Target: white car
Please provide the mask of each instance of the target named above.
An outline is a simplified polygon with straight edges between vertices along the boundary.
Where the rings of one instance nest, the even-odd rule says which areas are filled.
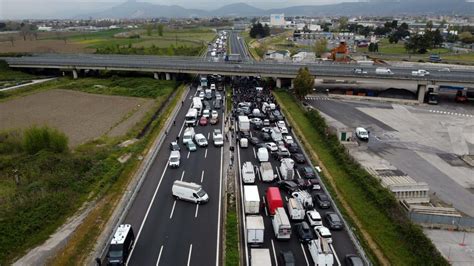
[[[318,226],[322,226],[322,220],[321,216],[318,211],[317,211],[313,209],[313,210],[306,211],[306,218],[308,222],[311,227]]]
[[[368,140],[369,138],[369,134],[367,130],[365,128],[361,127],[357,127],[356,130],[356,135],[359,139],[364,140]]]
[[[287,127],[281,127],[279,128],[281,133],[284,134],[288,134],[289,133]]]
[[[200,92],[199,93],[199,97],[202,101],[204,99],[205,95],[206,94],[202,91]]]
[[[275,143],[271,142],[269,142],[265,144],[267,148],[270,152],[276,152],[278,151],[278,147]]]
[[[450,68],[442,68],[437,71],[439,72],[451,72]]]
[[[207,140],[203,134],[199,133],[197,134],[196,134],[194,139],[197,145],[201,147],[205,147],[209,145],[208,144]]]
[[[223,146],[224,142],[223,141],[223,136],[220,129],[214,129],[213,134],[213,138],[214,146],[220,147],[218,146]]]
[[[217,118],[218,116],[218,112],[216,110],[212,110],[211,115],[212,118]]]
[[[276,121],[276,126],[280,128],[282,127],[286,127],[286,123],[282,120],[281,120],[277,122]]]
[[[330,231],[327,227],[323,226],[315,226],[314,229],[316,234],[321,237],[327,240],[328,243],[332,243],[332,235]]]
[[[283,137],[283,141],[287,144],[290,144],[295,143],[293,137],[288,135],[287,135]]]
[[[208,109],[204,109],[206,110],[203,110],[203,112],[202,116],[208,118],[210,117],[210,111]]]
[[[259,118],[251,118],[250,121],[250,123],[257,125],[262,125],[263,123],[261,119]]]

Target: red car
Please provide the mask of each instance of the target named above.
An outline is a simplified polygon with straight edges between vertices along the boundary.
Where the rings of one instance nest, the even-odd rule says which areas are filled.
[[[207,118],[203,116],[203,117],[200,118],[199,123],[200,126],[206,126],[208,124],[208,120]]]

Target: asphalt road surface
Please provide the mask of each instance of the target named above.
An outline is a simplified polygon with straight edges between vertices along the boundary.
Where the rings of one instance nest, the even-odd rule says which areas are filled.
[[[234,54],[240,54],[241,56],[242,61],[248,61],[252,60],[251,56],[250,56],[247,48],[246,47],[245,41],[240,35],[239,37],[239,32],[235,31],[229,31],[230,37],[230,43],[231,53]]]
[[[182,136],[184,132],[184,118],[190,106],[196,89],[191,89],[176,118],[176,125],[171,128],[156,158],[146,176],[142,187],[125,219],[125,223],[131,223],[136,233],[136,243],[129,259],[128,265],[218,265],[220,256],[221,215],[222,177],[222,148],[214,147],[212,143],[212,130],[216,128],[223,129],[223,107],[219,112],[219,121],[218,125],[195,126],[196,133],[203,133],[209,141],[209,146],[205,148],[198,147],[197,151],[189,153],[182,143]],[[172,185],[175,180],[180,180],[202,184],[204,190],[208,193],[210,200],[207,204],[199,205],[178,200],[173,197],[171,191]],[[167,166],[168,158],[170,154],[169,143],[176,140],[176,136],[180,136],[181,158],[180,168],[172,169]]]

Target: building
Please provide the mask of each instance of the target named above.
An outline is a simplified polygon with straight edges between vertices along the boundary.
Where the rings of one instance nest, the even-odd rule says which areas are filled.
[[[282,50],[276,51],[272,50],[268,50],[264,57],[265,60],[282,61],[286,61],[290,60],[290,52],[287,50]]]
[[[284,19],[284,14],[271,14],[270,17],[270,26],[275,27],[284,27],[286,26],[285,17]]]
[[[314,62],[316,57],[315,53],[313,52],[308,52],[302,51],[292,56],[292,61],[295,62]]]

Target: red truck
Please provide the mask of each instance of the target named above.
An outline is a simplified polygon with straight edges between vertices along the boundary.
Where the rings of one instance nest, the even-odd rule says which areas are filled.
[[[266,200],[268,208],[270,215],[275,215],[275,210],[280,207],[283,208],[283,201],[281,196],[280,191],[278,187],[269,187],[266,192]]]

